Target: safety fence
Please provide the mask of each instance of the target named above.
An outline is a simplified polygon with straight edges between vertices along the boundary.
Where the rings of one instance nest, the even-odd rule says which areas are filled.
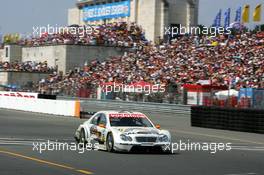
[[[196,127],[200,127],[217,129],[230,130],[247,132],[258,133],[264,133],[264,110],[252,109],[247,109],[225,108],[217,107],[197,106],[193,106],[191,109],[191,125]]]
[[[102,91],[101,95],[95,94],[96,90],[86,89],[80,89],[76,95],[64,94],[58,94],[61,96],[66,96],[65,98],[71,97],[96,100],[97,99],[114,102],[117,101],[121,101],[125,103],[129,102],[138,104],[142,102],[145,103],[150,103],[152,104],[157,103],[159,106],[164,104],[166,107],[168,103],[176,106],[187,105],[216,106],[224,108],[228,108],[259,109],[264,109],[264,89],[258,88],[252,88],[230,89],[224,85],[223,86],[207,85],[192,85],[186,84],[183,89],[178,90],[173,93],[172,92],[154,93],[147,95],[143,93],[119,93],[111,92],[107,94]]]
[[[101,110],[119,110],[136,111],[149,113],[164,114],[169,114],[174,115],[172,114],[179,115],[190,116],[190,106],[188,105],[181,105],[171,104],[157,103],[137,102],[118,101],[112,100],[99,100],[83,98],[77,99],[80,100],[81,110],[83,114],[88,113],[95,112]],[[76,98],[61,96],[56,97],[59,99],[68,100],[75,100],[78,98]]]

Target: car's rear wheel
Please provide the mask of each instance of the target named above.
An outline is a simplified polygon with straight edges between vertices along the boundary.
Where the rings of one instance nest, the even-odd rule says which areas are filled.
[[[110,133],[107,135],[106,144],[106,148],[108,152],[114,152],[114,139],[112,133]]]
[[[85,138],[85,132],[83,128],[80,133],[80,136],[79,143],[83,145],[84,147],[87,143],[87,142]]]

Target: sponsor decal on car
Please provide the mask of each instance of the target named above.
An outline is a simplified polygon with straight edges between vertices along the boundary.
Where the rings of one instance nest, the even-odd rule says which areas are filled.
[[[130,117],[133,118],[144,118],[147,117],[143,114],[139,114],[141,113],[138,114],[135,114],[123,113],[113,113],[109,114],[109,117],[116,118]]]

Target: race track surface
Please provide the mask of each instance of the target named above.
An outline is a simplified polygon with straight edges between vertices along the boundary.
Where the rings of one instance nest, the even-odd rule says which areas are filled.
[[[149,115],[154,123],[160,124],[162,128],[170,130],[173,138],[173,142],[196,142],[201,143],[205,142],[228,143],[232,143],[232,150],[228,151],[219,151],[212,155],[209,151],[178,151],[174,154],[140,153],[110,153],[103,151],[86,151],[82,154],[77,151],[45,151],[40,154],[38,150],[33,150],[33,143],[52,141],[69,143],[74,142],[73,134],[76,129],[84,120],[67,117],[53,116],[0,109],[0,175],[82,175],[87,174],[110,175],[165,175],[169,174],[174,175],[264,175],[264,135],[258,134],[228,131],[199,128],[190,127],[190,116]]]

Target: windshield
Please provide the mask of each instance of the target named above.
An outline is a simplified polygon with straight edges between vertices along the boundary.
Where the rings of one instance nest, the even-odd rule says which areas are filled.
[[[112,117],[108,118],[110,119],[110,125],[113,126],[126,127],[124,126],[144,127],[153,127],[149,120],[145,117]]]

